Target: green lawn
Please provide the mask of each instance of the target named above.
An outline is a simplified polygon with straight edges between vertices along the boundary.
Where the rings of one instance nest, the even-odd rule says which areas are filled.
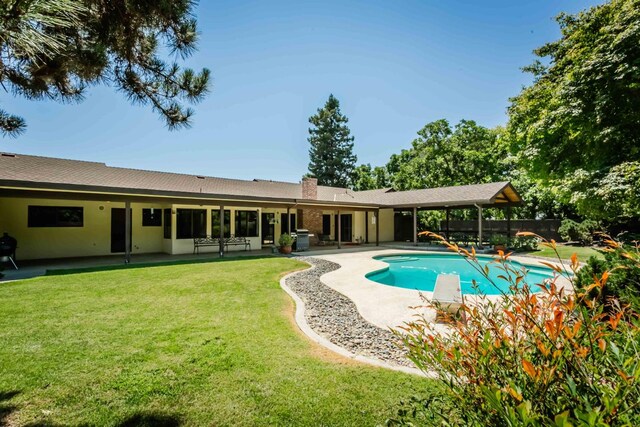
[[[0,284],[0,424],[135,425],[376,425],[394,414],[399,401],[421,391],[435,388],[435,382],[414,376],[359,364],[333,355],[308,341],[295,327],[292,318],[293,304],[277,282],[282,273],[304,267],[300,262],[280,257],[114,270],[43,277],[20,282]]]
[[[602,257],[602,253],[590,247],[569,246],[557,244],[557,246],[558,255],[553,251],[550,247],[540,246],[538,251],[531,252],[528,254],[541,257],[547,257],[557,259],[557,256],[559,255],[562,259],[570,259],[573,254],[576,253],[580,262],[585,262],[592,256]]]

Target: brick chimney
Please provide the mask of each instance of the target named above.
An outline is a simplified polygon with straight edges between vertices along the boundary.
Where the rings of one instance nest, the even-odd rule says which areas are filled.
[[[318,241],[318,236],[322,231],[322,210],[311,208],[303,208],[298,211],[299,213],[298,220],[301,227],[310,231],[315,236],[311,240],[311,245],[316,245]],[[309,177],[304,177],[302,180],[302,199],[313,200],[317,200],[317,178]]]
[[[311,177],[304,177],[302,180],[302,198],[304,199],[317,200],[317,178]]]

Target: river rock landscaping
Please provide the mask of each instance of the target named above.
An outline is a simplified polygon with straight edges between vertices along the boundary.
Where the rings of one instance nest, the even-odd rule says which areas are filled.
[[[296,259],[309,263],[312,268],[295,273],[286,278],[285,283],[293,292],[301,298],[305,305],[305,318],[310,327],[317,333],[337,345],[355,354],[373,358],[395,365],[413,367],[412,363],[407,359],[403,350],[396,346],[397,339],[391,331],[380,328],[366,321],[359,313],[355,305],[350,299],[326,285],[320,280],[320,276],[340,268],[338,264],[328,261],[312,257],[297,257]]]

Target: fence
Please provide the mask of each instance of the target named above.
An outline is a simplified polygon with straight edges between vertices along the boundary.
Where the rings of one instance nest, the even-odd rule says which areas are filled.
[[[527,231],[535,233],[547,239],[561,240],[558,231],[561,221],[552,219],[536,220],[527,219],[525,220],[511,220],[511,235],[513,236],[519,231]],[[507,234],[507,220],[483,220],[482,224],[483,230],[483,235],[488,236],[492,234]],[[449,232],[478,232],[478,220],[451,220],[449,223]],[[441,221],[440,226],[441,232],[445,233],[447,229],[446,221]]]

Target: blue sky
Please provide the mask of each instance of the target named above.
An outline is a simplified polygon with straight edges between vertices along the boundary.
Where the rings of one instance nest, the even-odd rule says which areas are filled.
[[[28,131],[16,139],[0,139],[0,151],[106,162],[108,165],[248,179],[259,178],[296,181],[306,172],[308,161],[308,119],[332,92],[340,100],[343,113],[349,117],[359,163],[385,164],[390,155],[408,147],[416,132],[428,122],[444,117],[454,123],[465,117],[488,127],[505,123],[508,100],[532,79],[519,69],[533,61],[532,49],[559,37],[559,29],[553,17],[562,11],[573,13],[600,2],[557,0],[519,1],[344,1],[302,2],[232,0],[228,1],[202,1],[195,9],[201,33],[198,52],[186,61],[193,68],[208,67],[212,72],[212,91],[205,101],[197,105],[192,129],[169,132],[150,107],[131,106],[122,94],[107,87],[90,88],[83,103],[70,105],[18,99],[2,92],[0,102],[6,110],[27,119]]]

